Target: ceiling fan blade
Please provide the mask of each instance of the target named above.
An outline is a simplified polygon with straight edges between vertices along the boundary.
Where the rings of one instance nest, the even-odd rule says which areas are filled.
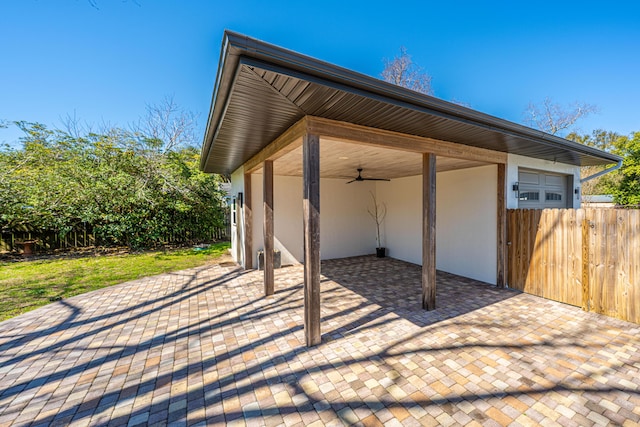
[[[363,180],[374,181],[390,181],[390,179],[380,178],[363,178]]]
[[[348,184],[349,184],[355,181],[357,181],[357,179],[353,179],[345,183]]]

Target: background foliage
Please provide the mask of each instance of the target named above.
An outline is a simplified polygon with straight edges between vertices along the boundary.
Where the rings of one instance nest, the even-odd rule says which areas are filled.
[[[640,206],[640,132],[635,132],[629,137],[625,137],[615,149],[615,153],[623,157],[623,164],[617,175],[617,178],[610,187],[610,192],[613,196],[617,204],[627,206]]]
[[[567,139],[616,154],[623,158],[622,167],[599,178],[584,183],[582,190],[584,195],[597,194],[608,194],[613,195],[615,203],[620,206],[631,207],[640,207],[640,132],[635,132],[629,136],[619,134],[611,131],[596,130],[589,134],[570,133]],[[583,177],[591,175],[605,168],[592,166],[582,168]]]
[[[54,230],[63,234],[82,224],[89,224],[101,245],[126,245],[133,248],[149,247],[160,243],[168,233],[190,233],[196,240],[198,230],[223,226],[225,212],[223,194],[220,188],[222,177],[199,172],[199,151],[171,137],[164,139],[140,127],[135,130],[111,128],[101,132],[86,132],[51,130],[40,124],[25,122],[14,122],[24,133],[19,150],[7,146],[0,148],[0,229],[5,230]]]

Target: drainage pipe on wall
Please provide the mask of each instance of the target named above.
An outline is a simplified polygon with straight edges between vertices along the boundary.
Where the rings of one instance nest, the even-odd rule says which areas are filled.
[[[622,165],[623,164],[623,160],[619,160],[617,164],[614,166],[603,170],[599,172],[581,179],[580,180],[581,184],[588,181],[619,169]]]

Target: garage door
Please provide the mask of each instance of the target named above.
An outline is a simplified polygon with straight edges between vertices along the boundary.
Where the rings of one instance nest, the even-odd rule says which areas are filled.
[[[518,208],[538,209],[549,208],[565,208],[569,207],[567,201],[567,175],[554,174],[540,171],[519,170],[519,197]]]

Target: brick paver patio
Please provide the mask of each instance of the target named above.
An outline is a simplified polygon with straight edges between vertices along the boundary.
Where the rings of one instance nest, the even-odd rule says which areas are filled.
[[[244,272],[234,265],[214,265],[142,279],[58,302],[0,324],[0,425],[268,425],[303,426],[338,425],[632,425],[640,425],[640,325],[623,322],[529,295],[499,289],[444,273],[438,273],[438,309],[429,313],[420,309],[420,267],[395,260],[360,257],[322,262],[322,289],[323,343],[315,348],[304,348],[301,266],[276,269],[276,296],[262,298],[262,272]]]

